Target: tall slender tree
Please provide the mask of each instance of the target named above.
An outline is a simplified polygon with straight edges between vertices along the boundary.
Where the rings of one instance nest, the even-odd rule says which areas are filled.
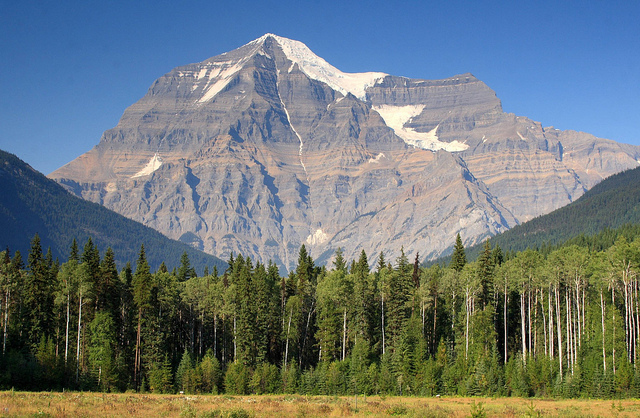
[[[43,256],[41,244],[39,236],[36,234],[31,243],[31,247],[28,258],[28,273],[25,279],[23,292],[24,298],[24,314],[23,318],[27,333],[27,339],[32,347],[36,347],[42,337],[49,337],[52,333],[51,327],[52,323],[53,291],[53,281],[50,276],[50,270]]]
[[[464,266],[467,262],[466,254],[465,249],[460,235],[458,232],[456,239],[450,264],[450,267],[458,272],[460,272]]]
[[[141,338],[142,334],[142,329],[143,315],[146,310],[150,308],[153,284],[153,279],[151,274],[149,265],[146,259],[146,255],[144,245],[141,246],[135,272],[132,279],[133,302],[136,307],[138,312],[137,317],[137,327],[135,351],[134,370],[134,382],[137,388],[141,384],[142,342]]]

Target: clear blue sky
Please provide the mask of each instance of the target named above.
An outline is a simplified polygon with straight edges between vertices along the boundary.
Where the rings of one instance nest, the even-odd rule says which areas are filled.
[[[623,142],[640,145],[640,1],[568,1],[325,1],[253,0],[197,1],[98,1],[0,0],[0,149],[14,153],[37,169],[47,174],[95,146],[104,131],[116,125],[125,108],[143,96],[154,80],[177,66],[200,61],[242,45],[268,32],[304,42],[317,54],[345,72],[379,71],[401,76],[434,79],[470,72],[490,86],[502,101],[504,110],[539,121],[545,126],[578,130]]]

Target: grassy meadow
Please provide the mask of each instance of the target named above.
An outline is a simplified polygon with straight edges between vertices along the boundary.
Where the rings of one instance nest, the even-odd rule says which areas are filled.
[[[70,392],[61,393],[51,392],[22,392],[6,391],[0,393],[0,414],[4,417],[40,416],[63,417],[97,417],[120,416],[149,417],[296,417],[353,416],[379,417],[392,416],[425,417],[465,417],[474,416],[527,417],[548,416],[569,417],[600,416],[633,417],[640,416],[640,400],[564,400],[509,398],[470,398],[452,397],[430,398],[404,397],[339,397],[290,395],[254,396],[223,396],[201,395],[197,396],[134,394],[113,394]]]

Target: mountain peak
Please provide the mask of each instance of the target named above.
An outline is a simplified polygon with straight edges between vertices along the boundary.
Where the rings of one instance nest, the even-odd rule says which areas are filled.
[[[318,56],[314,53],[302,42],[279,36],[271,33],[267,33],[261,37],[250,42],[246,45],[259,45],[263,46],[268,39],[271,39],[277,43],[287,57],[293,64],[297,64],[300,69],[311,78],[322,82],[328,85],[335,90],[345,95],[349,93],[362,100],[366,99],[366,89],[374,85],[380,80],[389,74],[378,72],[350,73],[343,72],[330,64],[322,58]],[[293,65],[287,70],[290,71],[293,69]]]

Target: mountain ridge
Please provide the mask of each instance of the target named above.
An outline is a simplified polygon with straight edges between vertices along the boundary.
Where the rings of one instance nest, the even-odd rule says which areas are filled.
[[[186,251],[193,266],[201,273],[204,266],[226,269],[226,263],[210,255],[203,254],[184,244],[173,242],[159,233],[111,211],[100,205],[80,199],[70,194],[61,186],[37,171],[14,155],[0,150],[0,227],[0,245],[7,246],[14,252],[18,249],[26,258],[33,235],[38,234],[44,248],[50,247],[54,258],[65,260],[68,256],[73,238],[82,245],[89,237],[101,252],[112,246],[119,267],[123,267],[127,261],[135,264],[141,244],[144,244],[149,264],[155,269],[164,261],[170,269],[179,266],[182,253]]]

